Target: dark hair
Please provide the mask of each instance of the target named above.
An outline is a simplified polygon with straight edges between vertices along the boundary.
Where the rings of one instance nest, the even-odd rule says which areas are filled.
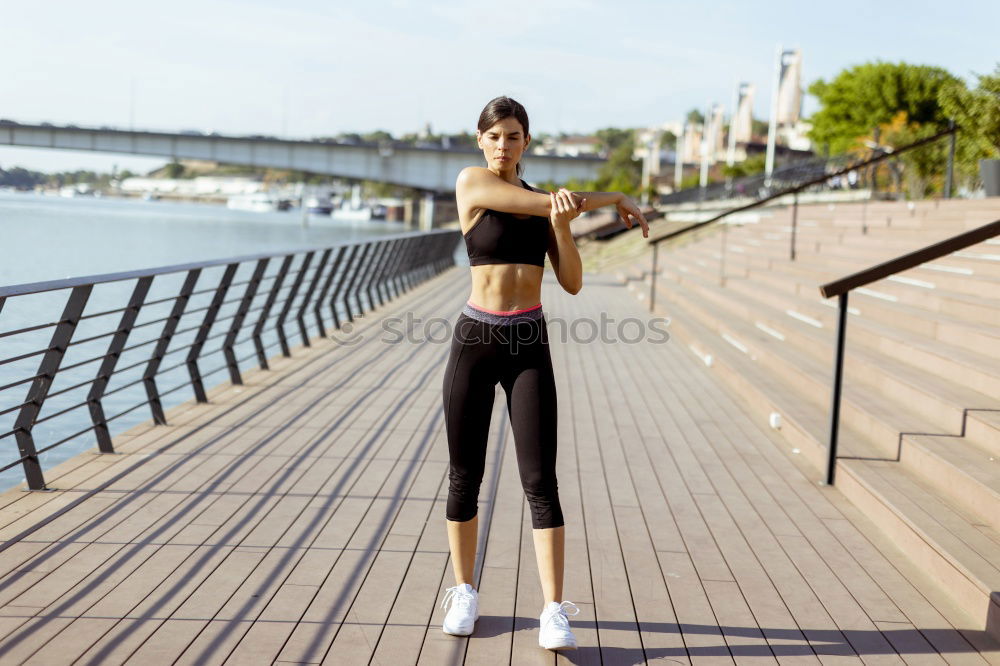
[[[486,105],[481,113],[477,126],[479,132],[485,132],[500,121],[512,117],[519,121],[522,126],[525,135],[529,135],[529,123],[527,113],[524,107],[515,100],[506,96],[500,96],[493,99]],[[518,177],[524,172],[520,159],[516,166],[516,170]]]

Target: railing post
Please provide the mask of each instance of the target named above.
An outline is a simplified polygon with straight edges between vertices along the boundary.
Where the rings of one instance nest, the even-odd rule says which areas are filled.
[[[411,242],[411,238],[401,238],[398,250],[392,265],[393,267],[386,281],[386,291],[388,296],[388,300],[393,300],[399,296],[401,291],[401,276],[409,260],[409,247]]]
[[[414,246],[411,249],[411,264],[405,275],[405,292],[411,290],[418,281],[418,273],[420,266],[420,258],[422,257],[426,243],[426,236],[421,236],[414,242]]]
[[[61,317],[55,328],[47,350],[43,356],[34,380],[29,387],[24,403],[14,424],[15,438],[22,461],[27,485],[30,490],[46,490],[45,481],[31,431],[35,421],[41,410],[63,358],[67,350],[92,290],[92,285],[83,285],[72,289]]]
[[[651,313],[654,311],[656,287],[657,271],[658,243],[654,242],[652,249],[652,268],[650,285],[649,306],[649,310]]]
[[[843,292],[839,297],[838,322],[834,364],[832,398],[829,427],[828,458],[826,480],[826,485],[833,485],[835,478],[838,436],[839,432],[839,418],[841,399],[845,341],[848,309],[848,292]]]
[[[414,259],[419,242],[419,237],[412,236],[405,239],[405,243],[401,265],[394,280],[396,293],[396,297],[406,293],[408,289],[407,280],[408,273],[414,263]]]
[[[341,325],[340,318],[336,306],[339,296],[343,290],[353,270],[356,270],[355,262],[355,258],[361,246],[356,244],[351,247],[350,255],[344,267],[343,274],[341,275],[330,301],[331,312],[334,320],[334,328],[340,329]]]
[[[214,323],[226,294],[238,267],[237,263],[228,264],[217,288],[186,359],[186,363],[197,402],[208,402],[207,396],[197,363],[198,358],[211,329]]]
[[[294,255],[290,254],[283,259],[276,275],[270,291],[256,323],[252,336],[260,367],[265,370],[269,369],[266,352],[262,339],[262,333],[268,317],[293,261]]]
[[[167,424],[156,383],[156,375],[192,293],[200,276],[201,269],[192,269],[188,273],[176,298],[170,315],[166,320],[156,346],[144,371],[143,381],[154,423],[161,425]]]
[[[269,258],[259,259],[250,279],[222,346],[222,350],[225,358],[231,382],[236,385],[243,385],[242,379],[234,349],[236,339],[256,294],[265,272],[269,263]]]
[[[299,267],[295,280],[285,300],[281,311],[275,323],[280,345],[284,356],[289,358],[291,355],[289,346],[284,330],[284,323],[290,311],[296,296],[304,280],[305,275],[311,263],[315,251],[310,251],[305,254],[302,262]],[[308,340],[305,345],[308,346]]]
[[[949,120],[949,129],[953,130],[949,138],[949,148],[946,171],[946,175],[944,197],[946,199],[950,199],[952,195],[954,161],[956,146],[956,141],[955,124],[954,120]]]
[[[390,276],[393,272],[398,260],[399,253],[402,242],[401,238],[390,241],[390,247],[387,253],[386,260],[375,283],[374,287],[379,306],[389,301],[389,297],[387,285]]]
[[[369,287],[369,298],[377,300],[376,306],[381,307],[385,301],[380,289],[384,276],[388,270],[391,261],[393,260],[397,244],[397,240],[389,240],[385,251],[381,262],[374,278]]]
[[[324,269],[332,253],[332,248],[327,248],[322,255],[319,264],[316,269],[312,280],[309,287],[304,295],[296,318],[299,326],[301,336],[304,346],[310,346],[305,319],[305,314],[313,295],[320,280]],[[322,329],[320,333],[322,336]]]
[[[314,305],[314,312],[320,336],[326,337],[326,331],[321,312],[323,304],[326,302],[326,296],[331,286],[346,250],[346,246],[342,246],[337,249],[337,254],[332,267]]]
[[[117,329],[111,340],[107,351],[89,392],[87,401],[99,450],[103,453],[115,453],[101,401],[142,306],[153,281],[152,275],[138,279],[134,288],[128,305],[123,313]]]
[[[387,256],[390,245],[389,241],[376,241],[377,247],[367,274],[362,286],[359,287],[359,294],[363,292],[368,300],[368,311],[375,309],[375,303],[371,291],[372,286]],[[359,298],[359,307],[360,305],[360,296]]]
[[[351,309],[350,299],[353,292],[358,303],[359,316],[362,309],[360,300],[356,295],[354,288],[355,283],[363,268],[367,268],[367,263],[369,256],[374,244],[370,241],[365,244],[364,249],[361,254],[354,272],[344,294],[344,300],[345,310],[348,321],[353,321],[355,316]]]
[[[400,238],[396,245],[396,249],[393,250],[392,257],[389,261],[389,269],[382,281],[382,288],[385,292],[385,298],[386,302],[393,300],[396,296],[395,283],[396,285],[396,276],[399,275],[399,269],[403,261],[406,257],[406,238]]]
[[[791,226],[790,253],[790,260],[794,261],[796,257],[796,239],[797,219],[798,197],[798,192],[794,192],[793,197],[792,217]]]

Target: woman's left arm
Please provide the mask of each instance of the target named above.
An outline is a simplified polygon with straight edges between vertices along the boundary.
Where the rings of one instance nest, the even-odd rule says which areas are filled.
[[[558,193],[549,193],[552,200],[552,212],[550,216],[548,255],[554,271],[561,286],[569,293],[575,295],[582,289],[582,261],[570,229],[569,222],[580,214],[580,209],[575,206],[567,190],[563,189]]]

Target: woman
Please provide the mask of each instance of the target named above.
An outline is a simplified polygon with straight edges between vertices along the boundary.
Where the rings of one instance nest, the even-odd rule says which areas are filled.
[[[620,192],[548,193],[529,187],[521,178],[521,156],[530,144],[529,123],[523,106],[506,96],[490,101],[480,115],[476,135],[488,166],[463,168],[455,185],[460,222],[471,264],[472,294],[457,320],[443,382],[443,396],[450,460],[447,529],[456,585],[448,589],[442,604],[448,610],[442,626],[445,633],[470,636],[478,614],[478,592],[472,584],[477,544],[477,501],[484,470],[490,419],[498,381],[505,391],[522,485],[531,510],[534,546],[545,604],[540,617],[539,646],[554,650],[576,648],[576,641],[567,621],[567,608],[579,612],[574,603],[562,600],[564,543],[564,523],[558,496],[556,476],[556,391],[540,294],[546,252],[561,287],[573,295],[582,288],[582,265],[568,223],[582,212],[613,204],[630,229],[637,220],[648,237],[648,225],[634,202]]]

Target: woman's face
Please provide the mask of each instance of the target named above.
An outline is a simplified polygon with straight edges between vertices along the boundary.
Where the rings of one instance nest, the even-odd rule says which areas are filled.
[[[477,141],[491,170],[498,172],[512,169],[518,162],[530,142],[530,135],[525,134],[519,121],[512,116],[499,121],[483,133],[477,130]]]

